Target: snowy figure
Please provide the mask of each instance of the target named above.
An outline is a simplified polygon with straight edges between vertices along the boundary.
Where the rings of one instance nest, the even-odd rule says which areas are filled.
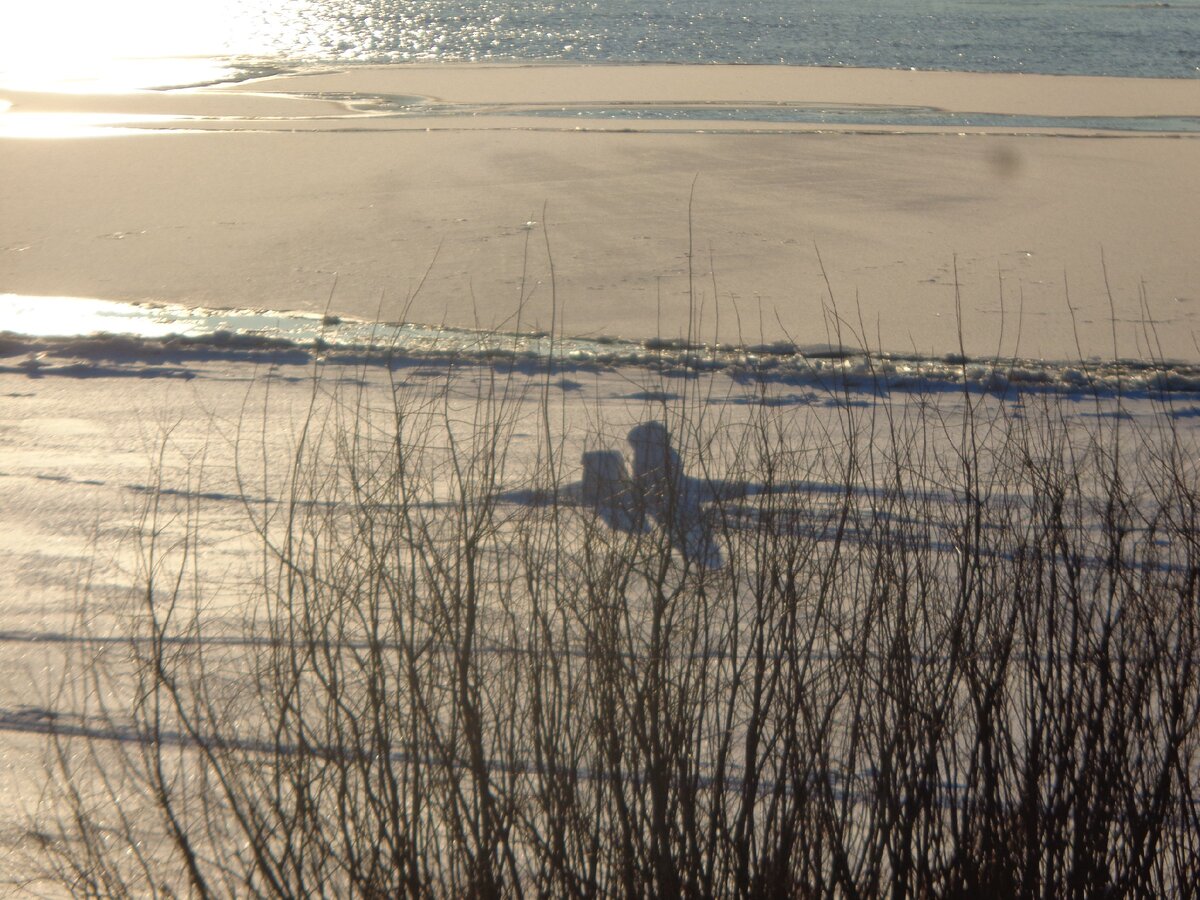
[[[532,490],[507,491],[499,497],[508,502],[536,506],[567,504],[592,510],[612,530],[633,534],[648,532],[651,521],[665,532],[673,547],[691,563],[707,568],[719,568],[724,562],[713,531],[713,513],[706,505],[722,500],[740,501],[766,493],[809,491],[825,487],[800,481],[768,486],[745,482],[690,477],[685,473],[682,458],[671,442],[670,432],[661,422],[651,421],[635,426],[627,435],[633,453],[631,473],[624,455],[614,449],[583,452],[581,480],[550,491]]]
[[[587,508],[595,512],[606,525],[614,530],[629,533],[641,533],[648,530],[644,505],[635,500],[635,494],[624,456],[618,451],[589,451],[582,454],[582,476],[580,481],[567,484],[551,491],[523,489],[504,492],[498,496],[501,500],[528,506],[571,505]]]
[[[702,504],[725,496],[724,485],[686,476],[678,451],[670,444],[670,432],[661,422],[651,421],[634,427],[628,434],[628,440],[633,450],[633,490],[647,512],[666,532],[674,546],[689,560],[708,568],[717,568],[722,564],[720,551],[715,541]]]
[[[589,451],[582,455],[582,480],[577,488],[579,504],[594,510],[607,525],[615,530],[632,533],[647,531],[644,506],[635,500],[624,457],[618,451]],[[570,491],[575,486],[567,486]]]

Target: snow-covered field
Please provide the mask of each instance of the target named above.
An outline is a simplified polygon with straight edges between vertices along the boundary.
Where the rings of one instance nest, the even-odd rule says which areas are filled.
[[[802,817],[835,815],[862,885],[900,863],[870,863],[874,848],[895,839],[889,791],[928,791],[910,810],[933,830],[907,849],[919,857],[966,840],[937,810],[991,803],[977,763],[981,745],[999,753],[997,781],[1016,803],[1037,795],[1045,822],[1081,815],[1093,773],[1083,757],[1067,791],[1047,769],[1022,787],[1033,750],[1076,748],[1074,737],[1040,731],[1081,703],[1113,727],[1104,751],[1132,773],[1113,797],[1149,803],[1141,781],[1162,768],[1179,810],[1163,841],[1194,837],[1196,679],[1178,663],[1194,664],[1198,394],[1169,367],[1041,366],[1062,376],[1017,380],[1014,364],[925,359],[899,376],[885,358],[824,353],[804,364],[778,347],[717,365],[700,350],[654,344],[613,360],[539,348],[350,348],[258,341],[70,340],[9,338],[0,379],[4,456],[0,570],[6,607],[0,725],[5,731],[8,872],[17,879],[52,860],[111,857],[113,885],[145,875],[121,848],[128,837],[182,878],[157,788],[175,815],[218,817],[189,837],[207,877],[228,890],[270,869],[294,891],[318,877],[349,886],[342,836],[328,861],[290,872],[286,836],[319,835],[326,816],[368,828],[382,773],[358,755],[383,753],[405,780],[403,832],[421,846],[414,876],[451,893],[477,882],[454,868],[483,791],[499,804],[488,833],[470,838],[514,856],[487,876],[535,883],[549,863],[538,838],[590,808],[599,832],[575,823],[572,842],[646,815],[646,846],[625,860],[652,883],[656,815],[686,832],[689,789],[701,820],[731,833],[738,815],[773,835],[772,802]],[[250,772],[288,771],[308,752],[315,819],[293,820],[298,784],[274,794]],[[389,694],[372,734],[358,730],[374,676]],[[1105,825],[1111,840],[1125,840],[1153,805]],[[108,830],[87,856],[83,811]],[[241,828],[269,829],[257,864]],[[207,784],[233,776],[248,780],[230,795]],[[1079,854],[1045,862],[1045,877],[1072,864]],[[614,779],[635,811],[611,806]],[[1044,615],[1063,615],[1075,628],[1058,634]],[[1029,594],[1047,576],[1072,586]],[[1178,885],[1179,870],[1157,873],[1155,884]],[[1126,740],[1137,740],[1144,756],[1122,758]],[[262,819],[237,826],[239,803]],[[574,786],[548,806],[561,776]],[[617,878],[613,857],[593,877]],[[98,760],[114,782],[96,782]]]

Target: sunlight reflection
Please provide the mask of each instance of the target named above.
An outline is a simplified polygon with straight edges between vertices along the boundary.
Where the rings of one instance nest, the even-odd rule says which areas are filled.
[[[0,85],[13,89],[94,92],[194,83],[220,77],[226,67],[214,58],[255,52],[251,35],[236,30],[252,9],[270,0],[209,0],[204,4],[181,0],[108,0],[102,4],[86,0],[61,0],[55,3],[11,2],[0,3]]]
[[[60,337],[107,333],[151,337],[163,337],[173,334],[185,334],[194,330],[195,326],[179,315],[176,308],[164,307],[160,310],[150,306],[76,297],[0,294],[0,330],[35,337]]]
[[[135,115],[111,113],[9,112],[0,109],[0,139],[54,139],[89,138],[137,134],[168,133],[165,129],[140,128],[136,125],[159,125],[188,120],[193,117],[166,115]]]

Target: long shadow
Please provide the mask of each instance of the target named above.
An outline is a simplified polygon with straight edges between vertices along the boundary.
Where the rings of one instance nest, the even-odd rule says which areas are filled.
[[[660,421],[649,421],[634,427],[626,436],[632,451],[632,469],[620,450],[587,451],[582,456],[582,479],[553,491],[522,490],[503,492],[499,500],[526,505],[572,504],[592,510],[612,530],[628,533],[646,533],[656,526],[667,535],[673,548],[689,561],[705,568],[720,568],[724,561],[716,539],[718,525],[737,525],[741,520],[758,521],[745,507],[734,507],[720,522],[714,514],[713,503],[732,503],[767,494],[806,494],[843,495],[845,486],[815,481],[792,481],[772,484],[689,476],[678,450],[673,446],[669,429]]]

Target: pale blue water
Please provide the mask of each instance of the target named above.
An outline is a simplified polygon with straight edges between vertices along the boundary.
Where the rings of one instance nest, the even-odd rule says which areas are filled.
[[[606,62],[751,63],[1175,77],[1200,77],[1200,0],[1178,0],[1169,4],[1088,0],[722,0],[515,0],[289,0],[249,0],[230,46],[237,53],[239,43],[278,60],[393,62],[412,60],[549,60]]]
[[[492,60],[689,63],[747,63],[1200,78],[1200,0],[1114,2],[1110,0],[601,0],[104,0],[58,0],[54,4],[0,0],[0,85],[33,89],[106,89],[191,84],[316,63]]]

